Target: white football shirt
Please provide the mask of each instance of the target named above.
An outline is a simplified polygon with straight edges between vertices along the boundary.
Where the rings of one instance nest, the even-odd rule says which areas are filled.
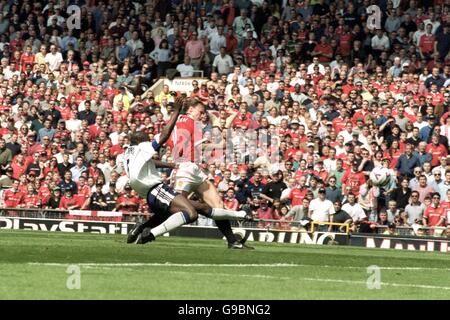
[[[160,147],[157,141],[151,142],[144,142],[137,145],[130,146],[125,152],[124,157],[124,168],[126,173],[130,180],[130,185],[141,197],[146,198],[149,191],[155,185],[162,183],[162,180],[159,171],[156,170],[155,164],[152,158],[158,151]]]

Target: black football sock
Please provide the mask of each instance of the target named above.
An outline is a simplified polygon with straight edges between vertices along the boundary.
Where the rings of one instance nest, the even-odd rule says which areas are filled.
[[[151,217],[146,221],[144,222],[142,226],[142,230],[146,228],[154,228],[159,225],[165,221],[167,217],[162,217],[162,215],[155,215]]]
[[[229,244],[233,243],[237,241],[237,239],[233,232],[232,233],[231,225],[229,220],[215,220],[216,225],[218,228],[226,238]]]

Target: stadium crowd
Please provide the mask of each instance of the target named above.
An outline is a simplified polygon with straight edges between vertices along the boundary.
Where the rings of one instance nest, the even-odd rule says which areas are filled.
[[[310,0],[234,0],[58,1],[0,0],[0,153],[2,204],[7,207],[76,209],[133,212],[148,212],[146,205],[128,185],[122,163],[123,153],[129,142],[127,133],[143,129],[152,138],[161,131],[169,117],[176,92],[166,84],[160,94],[147,89],[163,76],[193,77],[196,70],[203,70],[204,79],[195,78],[190,98],[203,100],[206,111],[201,123],[206,142],[221,144],[233,153],[223,159],[211,153],[201,159],[224,199],[226,207],[234,209],[249,205],[260,219],[350,222],[354,230],[370,232],[378,226],[448,226],[450,218],[450,161],[449,157],[450,121],[450,0],[343,1]],[[370,171],[379,166],[390,168],[391,175],[386,185],[375,187],[369,178]],[[371,28],[366,10],[371,5],[378,5],[382,14],[379,28]],[[81,6],[81,26],[75,29],[66,10],[70,3]],[[162,160],[175,161],[169,147],[161,155]],[[170,171],[161,173],[169,183]],[[289,223],[279,222],[278,227],[289,228]]]

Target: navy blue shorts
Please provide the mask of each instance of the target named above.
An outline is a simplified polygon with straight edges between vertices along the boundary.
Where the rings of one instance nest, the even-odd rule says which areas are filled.
[[[151,211],[155,214],[169,214],[169,207],[173,200],[178,194],[177,192],[170,187],[162,183],[153,187],[149,192],[147,196],[147,202]]]

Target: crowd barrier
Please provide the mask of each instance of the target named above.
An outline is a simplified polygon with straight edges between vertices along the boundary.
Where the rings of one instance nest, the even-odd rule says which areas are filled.
[[[450,240],[447,234],[436,232],[437,228],[423,228],[428,232],[417,235],[413,228],[399,227],[394,230],[389,230],[382,226],[378,227],[373,233],[351,233],[348,225],[317,222],[303,223],[281,220],[258,220],[251,222],[232,222],[233,232],[241,237],[253,242],[271,242],[291,244],[324,245],[345,245],[372,248],[420,251],[437,251],[445,253],[450,252]],[[39,209],[0,208],[0,229],[11,230],[30,230],[39,231],[114,234],[119,234],[126,236],[136,221],[142,221],[148,218],[148,214],[137,213],[103,212]],[[223,235],[209,219],[201,218],[194,224],[187,225],[165,234],[165,236],[196,237],[216,239],[224,239]]]
[[[101,211],[79,210],[41,209],[13,208],[0,208],[0,216],[11,217],[54,219],[83,220],[88,221],[123,222],[141,222],[146,220],[150,217],[148,213],[132,212],[121,212]],[[284,231],[329,232],[350,234],[350,228],[349,224],[311,221],[307,224],[303,221],[256,219],[250,222],[232,221],[232,227],[243,227],[277,231]],[[383,225],[373,229],[373,234],[382,234],[404,236],[427,236],[450,237],[450,233],[447,227],[430,227],[416,226],[412,227],[408,226],[399,226],[394,229],[391,229]],[[207,218],[201,217],[192,225],[205,226],[215,226],[214,221]],[[354,233],[359,233],[357,229]]]
[[[352,232],[350,229],[350,225],[342,223],[336,223],[312,221],[306,225],[302,225],[302,222],[286,220],[257,220],[245,223],[246,227],[258,228],[267,230],[296,231],[300,230],[310,232],[314,232],[318,231],[323,232],[329,232],[349,234],[361,234],[364,232],[359,232],[359,228]],[[427,227],[416,225],[412,227],[410,226],[398,226],[394,229],[391,229],[384,225],[379,225],[373,228],[371,234],[405,236],[413,236],[420,237],[424,236],[435,237],[450,237],[449,227]],[[209,226],[215,225],[213,221],[209,219],[199,219],[198,225]],[[233,227],[240,227],[244,224],[241,222],[232,222]],[[206,220],[209,222],[202,222]]]

